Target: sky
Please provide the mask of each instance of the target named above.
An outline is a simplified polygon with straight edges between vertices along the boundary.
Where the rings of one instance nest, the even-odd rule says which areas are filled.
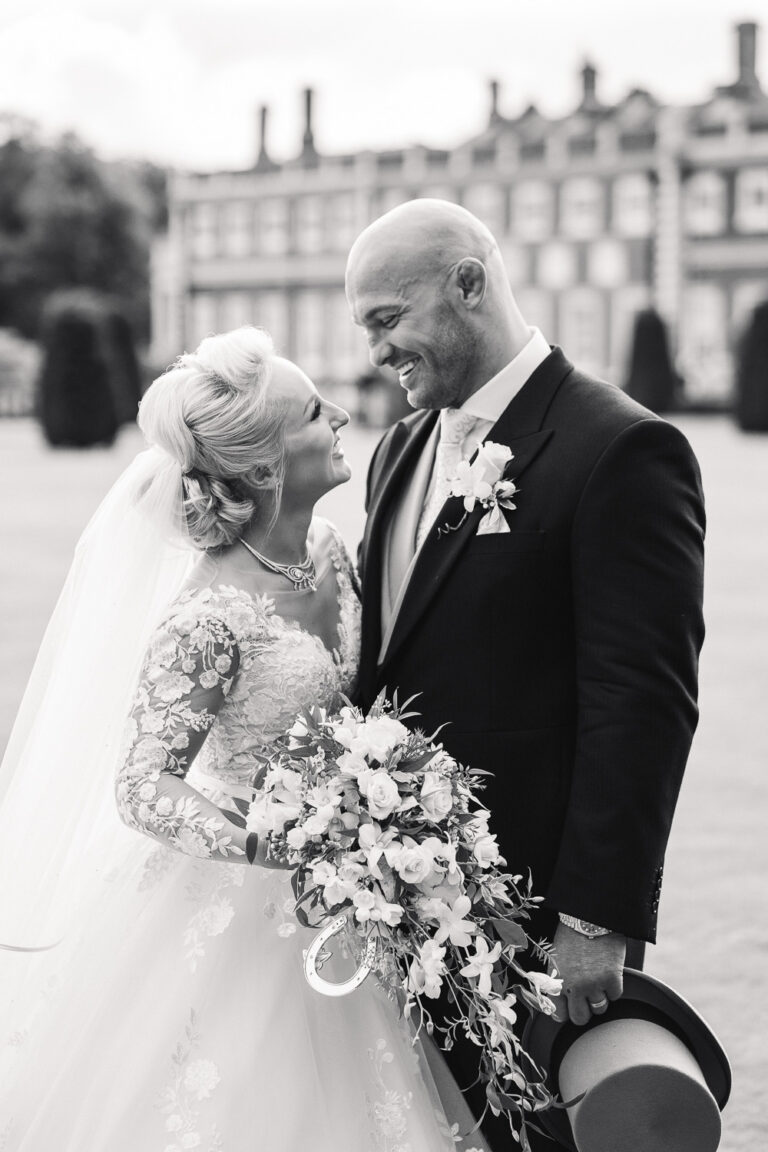
[[[715,84],[729,83],[736,74],[736,23],[759,19],[764,0],[57,0],[0,0],[0,112],[31,117],[49,136],[70,129],[107,158],[144,157],[164,165],[202,170],[247,168],[255,158],[258,105],[270,105],[269,145],[276,160],[288,159],[300,151],[304,87],[315,88],[314,136],[320,151],[338,152],[409,145],[451,146],[483,129],[488,116],[490,78],[501,82],[500,111],[514,117],[532,102],[546,115],[565,115],[579,100],[581,67],[587,59],[598,68],[598,95],[606,101],[621,99],[632,87],[645,87],[664,102],[685,103],[706,99]],[[768,91],[768,17],[758,33],[758,71]]]

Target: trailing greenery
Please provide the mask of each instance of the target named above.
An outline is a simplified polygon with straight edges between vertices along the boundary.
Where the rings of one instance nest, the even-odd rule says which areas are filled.
[[[736,379],[735,414],[739,426],[743,431],[768,432],[768,300],[755,307],[751,321],[743,336],[738,355]]]
[[[626,392],[641,404],[657,413],[673,411],[678,405],[682,382],[674,367],[670,353],[667,329],[662,317],[653,308],[639,311],[635,319],[628,374],[624,387]]]

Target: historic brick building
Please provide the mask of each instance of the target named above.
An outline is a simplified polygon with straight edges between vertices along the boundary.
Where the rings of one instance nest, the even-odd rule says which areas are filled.
[[[757,26],[749,23],[736,27],[738,54],[735,82],[717,88],[705,103],[687,107],[663,106],[645,90],[634,90],[613,106],[600,101],[595,68],[585,65],[580,105],[562,119],[545,118],[532,105],[514,119],[500,114],[498,83],[492,82],[489,120],[483,132],[447,151],[420,146],[348,155],[320,155],[314,144],[311,91],[305,92],[305,128],[300,156],[280,165],[269,157],[266,140],[267,109],[260,110],[260,145],[253,168],[245,171],[174,175],[171,183],[170,227],[153,254],[153,359],[164,363],[208,333],[254,322],[270,330],[281,350],[319,381],[350,381],[368,365],[364,339],[350,323],[343,292],[344,256],[363,226],[393,205],[416,196],[440,196],[463,204],[486,222],[501,242],[510,278],[525,315],[584,368],[621,382],[635,311],[652,304],[666,317],[690,398],[726,397],[731,385],[734,343],[755,302],[768,296],[768,101],[755,71]]]

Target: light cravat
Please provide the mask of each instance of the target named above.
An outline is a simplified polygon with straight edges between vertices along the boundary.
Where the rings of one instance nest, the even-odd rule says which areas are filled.
[[[418,525],[416,537],[416,547],[420,548],[449,493],[451,480],[455,477],[458,466],[463,458],[463,446],[466,438],[477,421],[476,416],[461,409],[446,408],[441,411],[440,422],[440,436],[436,451],[434,466],[434,480],[430,487]]]

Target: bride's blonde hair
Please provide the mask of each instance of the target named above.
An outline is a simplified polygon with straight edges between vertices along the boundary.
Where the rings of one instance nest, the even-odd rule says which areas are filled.
[[[275,350],[269,333],[256,327],[244,327],[204,339],[194,353],[185,353],[151,385],[141,402],[138,423],[148,442],[161,447],[180,464],[183,476],[183,511],[189,535],[197,547],[208,551],[233,543],[256,514],[268,515],[270,528],[278,516],[284,475],[283,406],[267,396]]]

